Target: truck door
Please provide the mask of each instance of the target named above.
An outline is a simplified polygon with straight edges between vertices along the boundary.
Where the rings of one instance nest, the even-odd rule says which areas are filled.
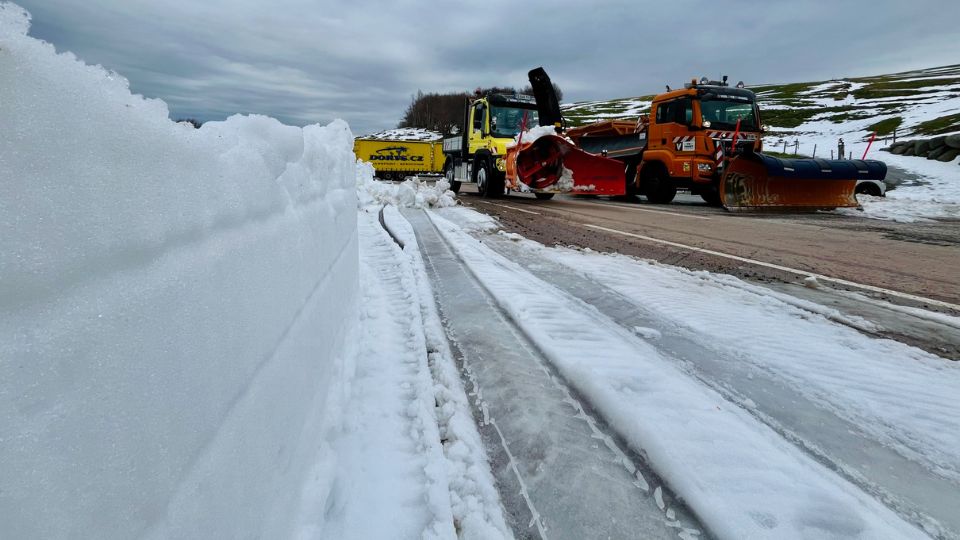
[[[472,156],[482,145],[483,139],[483,135],[486,130],[487,122],[487,106],[485,101],[479,101],[474,104],[471,113],[470,125],[469,146],[468,153]]]
[[[664,150],[670,154],[671,158],[667,164],[671,176],[688,177],[692,175],[692,158],[696,149],[696,138],[688,128],[693,122],[693,110],[691,98],[682,98],[658,104],[655,113],[655,126],[651,126],[649,142],[650,148]]]

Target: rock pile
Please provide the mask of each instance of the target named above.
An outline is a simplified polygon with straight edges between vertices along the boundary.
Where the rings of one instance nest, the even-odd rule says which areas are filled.
[[[932,160],[935,159],[944,162],[950,162],[960,156],[960,134],[937,136],[929,139],[912,140],[896,142],[888,148],[882,149],[897,155],[914,156],[925,157]]]

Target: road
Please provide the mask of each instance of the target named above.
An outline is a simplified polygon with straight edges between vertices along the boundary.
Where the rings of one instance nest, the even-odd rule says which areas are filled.
[[[941,369],[942,359],[912,354],[898,343],[866,337],[817,317],[797,315],[788,303],[765,312],[766,326],[747,327],[766,294],[718,286],[719,301],[700,303],[673,277],[654,289],[638,287],[624,276],[658,266],[566,250],[542,250],[511,235],[480,229],[468,233],[454,224],[467,213],[403,211],[417,242],[407,241],[420,252],[490,460],[510,526],[519,538],[656,537],[907,537],[920,531],[899,528],[900,519],[939,539],[960,539],[957,478],[952,442],[957,418],[952,397],[956,370]],[[696,303],[696,320],[686,326],[664,306]],[[534,216],[537,207],[500,199],[480,206],[504,205],[513,213]],[[698,276],[666,270],[691,280],[683,285],[698,286]],[[771,328],[791,330],[783,334],[752,335]],[[931,422],[942,436],[926,436]]]
[[[507,521],[519,539],[644,538],[708,538],[699,530],[701,526],[645,461],[628,447],[568,385],[532,343],[500,308],[438,233],[435,226],[422,211],[412,210],[403,213],[414,229],[451,343],[464,376],[472,404],[479,413],[477,420],[504,503]]]
[[[796,215],[768,214],[734,214],[705,205],[699,198],[680,194],[673,205],[658,205],[562,196],[543,202],[521,193],[492,201],[470,194],[471,185],[464,185],[461,200],[465,205],[498,218],[506,229],[547,245],[571,245],[607,252],[617,252],[688,268],[731,274],[877,321],[887,336],[954,359],[960,358],[960,329],[912,308],[957,315],[960,309],[960,221],[895,223],[832,213]],[[798,286],[805,276],[817,275],[817,288]]]

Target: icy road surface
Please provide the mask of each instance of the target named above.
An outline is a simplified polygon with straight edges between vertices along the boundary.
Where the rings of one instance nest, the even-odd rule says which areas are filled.
[[[468,373],[481,426],[486,431],[487,450],[494,456],[494,469],[517,535],[526,538],[693,538],[701,535],[682,505],[675,504],[658,479],[633,457],[625,454],[604,427],[582,405],[506,315],[495,304],[439,234],[423,211],[414,210],[404,213],[413,225],[451,338],[460,352],[464,370]]]
[[[647,282],[657,295],[644,294],[641,280],[630,278],[637,269],[610,266],[610,257],[546,249],[510,235],[468,234],[463,228],[490,227],[488,219],[458,207],[428,214],[449,247],[521,335],[602,422],[654,471],[695,514],[705,532],[722,538],[888,538],[957,537],[952,511],[956,490],[956,412],[947,393],[958,385],[956,365],[904,345],[863,335],[847,325],[870,324],[865,321],[834,321],[826,311],[746,287],[691,273],[671,282]],[[586,279],[601,283],[616,301],[593,306],[574,289]],[[600,278],[635,283],[642,288],[627,295]],[[517,251],[500,254],[486,246],[501,247],[515,241]],[[457,289],[438,292],[440,299],[467,291]],[[448,319],[451,334],[457,333],[456,321]],[[646,264],[624,257],[632,265]]]

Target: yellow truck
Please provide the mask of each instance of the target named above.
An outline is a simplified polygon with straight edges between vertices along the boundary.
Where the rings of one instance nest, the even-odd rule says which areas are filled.
[[[443,171],[444,161],[443,146],[441,141],[410,141],[355,138],[354,152],[358,159],[369,162],[373,165],[378,178],[390,180],[401,180],[407,176],[414,175],[439,175]]]

